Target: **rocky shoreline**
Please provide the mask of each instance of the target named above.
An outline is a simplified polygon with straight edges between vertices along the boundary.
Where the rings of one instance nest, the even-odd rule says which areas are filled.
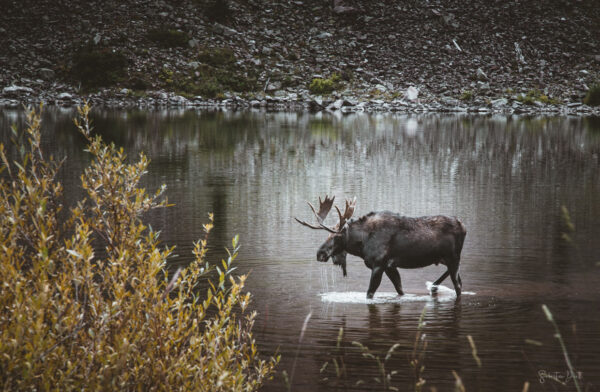
[[[363,112],[434,113],[463,113],[480,114],[499,113],[504,114],[573,115],[600,116],[600,107],[593,107],[577,102],[561,104],[536,101],[523,103],[518,95],[507,98],[500,98],[492,100],[482,100],[476,99],[470,102],[466,102],[449,97],[420,99],[409,95],[417,90],[407,90],[402,96],[391,99],[379,99],[348,92],[341,94],[336,93],[326,96],[313,95],[306,90],[295,92],[287,92],[274,95],[264,94],[256,94],[249,98],[227,93],[223,99],[187,98],[172,92],[162,91],[147,92],[142,96],[137,96],[133,91],[126,89],[118,91],[106,90],[97,94],[81,95],[63,91],[36,91],[31,88],[13,85],[3,89],[0,99],[0,108],[11,109],[40,104],[67,107],[77,106],[87,102],[99,107],[128,109],[132,108],[147,109],[182,108],[215,110],[224,109],[234,109],[238,110],[253,109],[292,111],[306,111],[317,112],[321,111],[346,113]]]
[[[271,110],[442,112],[598,114],[600,109],[582,104],[587,93],[600,83],[600,9],[594,0],[538,0],[534,1],[464,0],[393,1],[324,0],[92,0],[84,3],[67,0],[7,0],[0,23],[0,107],[10,108],[41,102],[71,107],[87,99],[97,106],[132,107],[266,108]]]

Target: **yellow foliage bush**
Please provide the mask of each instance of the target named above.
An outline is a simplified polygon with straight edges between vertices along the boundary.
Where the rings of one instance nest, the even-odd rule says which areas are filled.
[[[151,196],[138,185],[145,171],[149,162],[143,154],[135,164],[126,164],[124,151],[92,135],[88,118],[90,107],[79,108],[80,120],[75,122],[86,140],[93,161],[80,177],[87,196],[74,207],[67,210],[62,203],[62,187],[56,178],[62,162],[44,155],[41,147],[40,110],[28,112],[28,128],[22,132],[13,127],[17,157],[9,162],[4,146],[0,144],[1,171],[0,178],[0,384],[1,390],[76,391],[116,390],[255,391],[271,375],[279,358],[260,359],[252,334],[255,312],[249,312],[250,294],[243,292],[245,276],[235,278],[231,273],[238,249],[238,239],[234,237],[229,259],[221,261],[217,280],[205,283],[209,266],[205,260],[207,246],[206,237],[195,244],[193,263],[170,276],[165,264],[174,249],[160,246],[158,233],[141,223],[141,215],[150,209],[167,206],[163,187]],[[207,235],[213,225],[211,216],[204,228]]]

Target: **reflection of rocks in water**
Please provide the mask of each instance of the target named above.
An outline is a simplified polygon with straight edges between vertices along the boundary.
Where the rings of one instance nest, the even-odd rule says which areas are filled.
[[[600,116],[589,116],[583,118],[585,128],[589,133],[598,136],[600,136]]]

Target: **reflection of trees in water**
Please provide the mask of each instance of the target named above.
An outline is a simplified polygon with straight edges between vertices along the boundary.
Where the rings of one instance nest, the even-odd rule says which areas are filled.
[[[208,257],[213,260],[219,260],[226,257],[225,246],[230,247],[231,241],[231,236],[229,236],[227,228],[227,216],[229,212],[227,206],[227,198],[226,187],[220,186],[212,186],[210,192],[210,204],[209,209],[214,215],[216,225],[212,232],[210,233],[209,242],[210,247]]]
[[[376,151],[386,151],[386,144],[432,153],[423,155],[423,159],[434,159],[437,154],[446,151],[454,153],[468,151],[471,155],[492,160],[496,159],[507,160],[533,158],[542,159],[545,155],[560,159],[564,157],[572,158],[584,153],[599,153],[600,142],[591,136],[599,127],[597,117],[533,117],[424,115],[418,116],[386,114],[356,114],[348,115],[328,114],[201,111],[189,110],[161,110],[153,111],[137,110],[95,109],[92,116],[95,129],[106,139],[124,147],[132,154],[143,149],[149,156],[184,153],[191,147],[233,153],[238,146],[251,147],[268,146],[286,153],[291,145],[299,149],[317,144],[340,150],[348,149],[356,151],[357,142]],[[51,107],[44,110],[44,128],[51,131],[57,149],[67,150],[79,147],[71,120],[76,114],[76,110]],[[11,123],[24,124],[24,111],[3,110],[0,116],[0,130],[6,134]]]
[[[375,209],[391,209],[411,215],[446,213],[465,217],[469,233],[467,247],[475,239],[480,247],[507,247],[506,252],[520,252],[518,248],[533,241],[546,258],[553,259],[554,235],[539,235],[541,231],[556,232],[559,222],[557,213],[561,203],[571,208],[580,231],[592,231],[589,216],[600,216],[599,166],[600,140],[597,136],[597,119],[574,117],[546,117],[361,114],[235,112],[182,110],[147,111],[98,109],[93,114],[94,128],[106,139],[124,147],[132,160],[141,150],[151,158],[150,175],[144,180],[148,188],[154,189],[164,182],[170,183],[170,199],[187,208],[197,209],[192,214],[205,214],[216,202],[215,197],[228,198],[216,229],[222,225],[248,234],[250,241],[263,244],[265,249],[277,249],[282,232],[292,232],[288,219],[303,202],[325,192],[336,193],[338,197],[358,195],[360,214]],[[70,156],[60,178],[78,185],[77,176],[86,162],[82,141],[72,126],[73,109],[47,108],[44,113],[45,140],[57,156]],[[10,122],[23,122],[23,111],[0,111],[0,129],[5,140]],[[171,225],[181,234],[187,230],[179,225]],[[178,219],[191,222],[187,217],[178,215]],[[261,230],[255,230],[256,222],[261,222]],[[486,229],[494,234],[481,235]],[[192,228],[196,238],[201,233]]]

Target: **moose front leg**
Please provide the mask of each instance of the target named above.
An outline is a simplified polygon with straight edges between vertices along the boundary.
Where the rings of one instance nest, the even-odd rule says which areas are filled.
[[[384,270],[386,274],[393,284],[397,292],[400,296],[404,295],[402,288],[400,275],[398,271],[395,267],[389,267]]]
[[[385,269],[381,266],[375,266],[372,268],[372,272],[369,287],[367,293],[367,299],[372,299],[376,290],[377,290],[381,282],[382,276]]]

